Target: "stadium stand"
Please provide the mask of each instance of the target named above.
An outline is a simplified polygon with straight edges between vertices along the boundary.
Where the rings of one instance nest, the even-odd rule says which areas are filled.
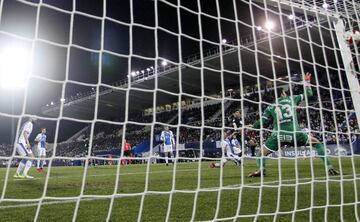
[[[352,118],[352,113],[345,113],[345,106],[348,110],[353,108],[348,91],[344,92],[347,100],[343,101],[341,91],[336,89],[341,87],[340,80],[334,75],[330,75],[333,98],[335,99],[334,104],[330,100],[330,90],[322,88],[314,88],[314,97],[308,100],[313,108],[307,112],[300,107],[298,111],[299,123],[306,128],[310,128],[312,133],[321,140],[325,139],[327,144],[337,144],[336,138],[338,138],[339,144],[348,144],[356,139],[359,130],[356,118]],[[221,139],[221,126],[233,112],[241,107],[240,96],[240,91],[231,89],[226,91],[226,97],[232,99],[229,106],[224,110],[225,116],[221,115],[222,104],[220,101],[204,106],[204,118],[203,142],[214,142]],[[201,106],[196,106],[182,107],[181,114],[181,127],[179,127],[179,144],[194,143],[199,143],[201,134],[200,126],[202,126],[201,111]],[[121,142],[123,130],[121,125],[113,125],[97,122],[94,128],[93,146],[92,151],[97,152],[116,150],[120,151]],[[252,123],[259,117],[258,106],[260,96],[262,100],[262,109],[266,108],[275,98],[275,92],[272,85],[263,84],[261,92],[255,91],[259,87],[247,88],[243,97],[243,103],[246,114],[244,117],[244,123],[248,124]],[[129,120],[139,124],[126,124],[126,139],[133,147],[150,139],[151,128],[143,125],[142,123],[153,123],[153,115],[145,112],[136,112],[129,115]],[[56,156],[80,157],[84,156],[88,150],[89,143],[90,127],[88,127],[82,134],[72,141],[58,143],[56,150]],[[178,110],[175,106],[174,109],[157,111],[156,116],[155,134],[161,132],[163,126],[158,124],[172,124],[176,125],[178,122]],[[5,156],[11,155],[13,146],[8,144],[0,144],[0,155]],[[96,92],[92,91],[83,93],[80,92],[69,98],[67,102],[70,102],[80,98],[93,95]],[[246,138],[255,138],[259,141],[259,135],[253,131],[249,130],[245,130]],[[326,87],[330,87],[325,75],[319,75],[318,81]],[[303,89],[295,84],[293,88],[293,93],[298,94],[302,93]],[[204,155],[217,156],[217,152],[207,152],[206,149]],[[270,133],[269,131],[265,131],[263,135],[264,141]],[[211,117],[217,113],[221,116],[210,121]],[[346,115],[350,117],[349,126],[346,123]],[[324,135],[318,132],[323,130],[321,119],[323,119]],[[310,126],[307,126],[307,114],[310,119]],[[336,128],[335,124],[337,124],[339,135],[335,135]],[[348,129],[352,134],[351,139],[348,135]],[[321,103],[318,102],[317,96],[320,96]],[[333,109],[333,104],[336,111],[326,111]],[[207,128],[206,126],[214,127],[219,129]],[[320,114],[320,107],[322,110],[322,117]],[[194,104],[190,100],[189,104]],[[177,129],[173,129],[175,134]],[[51,155],[50,151],[47,155]],[[188,155],[195,155],[191,153]]]

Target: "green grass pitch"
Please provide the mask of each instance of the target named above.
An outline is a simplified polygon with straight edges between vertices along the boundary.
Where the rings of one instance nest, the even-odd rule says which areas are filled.
[[[292,221],[309,221],[312,217],[312,221],[357,221],[360,211],[360,188],[360,158],[343,157],[332,159],[334,166],[342,171],[342,181],[340,176],[336,176],[327,178],[322,161],[318,159],[313,161],[313,169],[310,160],[297,159],[297,172],[295,168],[296,162],[292,159],[281,159],[280,164],[277,159],[267,161],[268,173],[261,183],[261,178],[246,178],[247,174],[256,169],[254,160],[245,160],[243,171],[232,163],[228,163],[223,169],[222,177],[219,169],[209,169],[209,162],[202,162],[201,166],[197,163],[180,163],[176,165],[175,172],[173,167],[160,164],[149,165],[149,174],[146,178],[147,165],[130,165],[120,168],[119,181],[111,215],[111,221],[137,221],[142,200],[141,221],[166,221],[170,200],[171,206],[168,216],[169,221],[191,221],[196,198],[196,206],[193,221],[212,221],[218,219],[225,221],[234,221],[234,217],[239,216],[235,221],[275,221]],[[76,202],[65,197],[77,197],[81,193],[82,176],[84,171],[84,167],[52,167],[46,193],[47,198],[41,206],[38,221],[71,221],[75,211]],[[114,194],[115,185],[116,166],[99,166],[88,168],[83,194],[84,198],[80,201],[76,221],[106,221],[110,203],[109,195]],[[42,197],[44,191],[46,173],[40,174],[32,168],[29,173],[37,178],[32,180],[16,179],[11,178],[16,169],[12,168],[10,173],[4,198],[9,199],[33,199]],[[18,202],[14,201],[1,201],[0,206],[0,221],[33,221],[37,210],[37,201]],[[0,172],[0,192],[3,193],[6,169],[2,168]],[[52,200],[51,197],[64,197],[65,199]],[[148,191],[146,195],[142,195],[145,189]],[[93,195],[103,196],[98,199]],[[258,218],[253,217],[258,213]],[[199,192],[193,192],[199,188]]]

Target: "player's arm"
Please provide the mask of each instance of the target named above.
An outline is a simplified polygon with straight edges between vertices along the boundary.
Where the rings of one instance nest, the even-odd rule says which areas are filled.
[[[30,149],[31,149],[31,146],[29,140],[29,133],[25,130],[24,129],[23,135],[25,139],[26,145],[27,143],[27,148]]]
[[[262,123],[263,121],[263,126],[265,126],[269,124],[270,124],[271,119],[271,115],[270,106],[268,106],[265,110],[261,117]],[[260,129],[261,125],[260,123],[260,119],[258,120],[253,124],[253,128],[258,129]]]
[[[160,140],[163,142],[165,142],[165,140],[164,131],[161,132]]]
[[[35,139],[34,142],[38,143],[39,141],[40,143],[41,135],[42,134],[38,134]]]
[[[172,139],[172,144],[175,145],[175,141],[174,134],[172,132],[171,137],[172,138],[171,141]]]
[[[313,96],[313,93],[312,88],[310,83],[311,81],[311,73],[307,72],[304,77],[305,88],[305,92],[304,94],[296,95],[293,98],[295,104],[298,105],[301,101],[305,100],[305,96],[306,97],[308,98]]]
[[[305,75],[304,80],[306,84],[305,89],[306,92],[304,93],[306,97],[312,97],[313,95],[313,93],[311,85],[311,73],[307,72]]]
[[[235,119],[233,119],[232,124],[233,127],[236,131],[238,128],[236,124]]]

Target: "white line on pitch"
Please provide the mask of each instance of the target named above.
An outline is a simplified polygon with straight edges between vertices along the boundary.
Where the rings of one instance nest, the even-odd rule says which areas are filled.
[[[80,175],[72,176],[51,176],[50,174],[50,179],[54,179],[73,178],[79,177],[81,178],[83,177],[83,173],[82,172],[78,174]],[[111,173],[113,174],[87,174],[86,177],[96,177],[111,176],[115,176],[115,173]],[[120,173],[120,176],[125,175],[135,175],[146,174],[147,172],[128,172],[126,173]],[[151,171],[149,172],[150,174],[165,173],[172,173],[173,171],[174,170],[162,170],[158,171]],[[197,167],[196,169],[177,169],[174,171],[178,172],[179,172],[198,171]],[[13,179],[17,181],[34,180],[38,180],[46,178],[44,177],[40,177],[42,178],[36,177],[32,179],[21,179],[23,178],[17,179]],[[6,179],[1,179],[0,181],[4,181]],[[114,170],[116,170],[115,168]]]
[[[238,184],[228,185],[220,187],[202,188],[198,191],[204,192],[209,191],[219,191],[221,187],[222,188],[240,188],[243,186],[249,187],[253,186],[260,189],[261,185],[267,185],[276,184],[280,183],[280,180],[275,180],[277,181],[271,181],[251,183]],[[321,177],[316,177],[312,178],[312,177],[307,178],[291,179],[281,180],[281,181],[281,183],[285,183],[301,181],[306,181],[314,179],[315,180],[317,180],[313,182],[317,182],[320,180],[327,179],[328,177],[325,176]],[[76,202],[78,198],[79,197],[74,197],[74,199],[64,200],[52,201],[48,201],[42,202],[42,206],[43,205],[62,204]],[[14,205],[0,206],[0,209],[4,209],[22,207],[27,207],[38,206],[38,202],[34,203],[31,203]],[[81,201],[101,200],[105,200],[110,198],[109,197],[99,196],[100,197],[95,197],[89,198],[83,197]],[[341,177],[345,178],[355,176],[354,178],[358,179],[357,178],[360,174],[357,174],[353,175],[344,175]],[[181,191],[195,192],[195,190],[178,190],[174,191],[177,192],[181,193]],[[338,178],[342,176],[338,175],[340,176],[332,176],[329,178]],[[184,171],[195,171],[194,170],[187,170],[181,170]],[[321,182],[326,182],[326,180],[325,180]],[[334,181],[328,181],[331,182],[336,182]],[[155,172],[159,172],[161,171],[157,171]],[[167,172],[169,171],[164,171]]]

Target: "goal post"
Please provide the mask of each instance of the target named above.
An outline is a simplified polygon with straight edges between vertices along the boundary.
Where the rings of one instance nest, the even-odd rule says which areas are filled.
[[[358,54],[356,53],[355,58],[353,58],[353,54],[350,49],[349,45],[346,44],[346,39],[344,38],[345,30],[346,32],[345,27],[343,22],[340,18],[337,22],[334,21],[334,25],[336,32],[337,41],[339,45],[340,51],[344,66],[345,71],[351,94],[352,99],[354,103],[354,107],[356,114],[357,121],[360,122],[360,99],[359,94],[360,90],[359,79],[358,81],[359,76],[358,72],[355,68],[354,64],[354,60],[356,61],[358,58]],[[351,26],[350,29],[352,29]]]
[[[360,113],[359,58],[357,45],[346,44],[345,31],[359,28],[360,1],[354,0],[343,1],[291,0],[99,0],[90,2],[83,0],[62,1],[42,0],[0,0],[0,59],[9,58],[8,48],[14,52],[17,45],[28,45],[31,63],[25,73],[26,85],[17,91],[5,87],[16,85],[21,64],[19,54],[10,70],[0,66],[0,194],[0,215],[5,221],[41,220],[78,221],[86,220],[107,221],[333,221],[360,221],[360,201],[360,137],[359,133]],[[47,149],[45,173],[38,173],[31,167],[29,172],[36,178],[25,178],[17,173],[16,161],[33,159],[18,152],[19,136],[27,134],[21,128],[29,117],[37,117],[41,125],[34,125],[30,138],[31,144],[42,126],[48,128],[47,136],[52,147]],[[17,121],[16,137],[10,139],[6,129],[10,121]],[[290,130],[276,127],[285,122],[291,122]],[[282,96],[291,102],[284,105],[279,104]],[[306,72],[311,72],[312,81],[304,79]],[[64,160],[67,166],[57,166],[57,160]],[[9,102],[16,102],[18,106],[8,108]],[[11,100],[8,96],[10,92],[15,92]]]

